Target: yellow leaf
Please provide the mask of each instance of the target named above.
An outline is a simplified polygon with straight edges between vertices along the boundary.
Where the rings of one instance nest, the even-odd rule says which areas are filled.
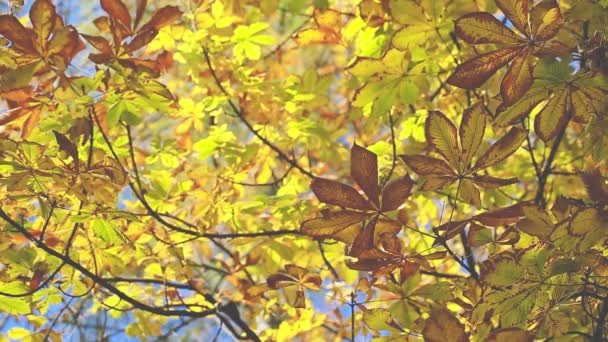
[[[438,111],[431,111],[425,123],[425,130],[427,143],[443,156],[454,169],[458,169],[459,161],[459,152],[457,140],[457,130],[454,124],[442,113]]]

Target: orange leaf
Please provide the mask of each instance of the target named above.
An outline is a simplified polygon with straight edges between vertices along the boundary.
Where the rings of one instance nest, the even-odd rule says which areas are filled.
[[[425,132],[427,143],[443,156],[453,168],[458,169],[459,153],[457,138],[457,129],[453,123],[442,113],[438,111],[431,111],[425,122]]]
[[[431,310],[429,318],[425,321],[425,325],[422,334],[426,342],[465,342],[469,340],[467,335],[464,329],[464,325],[449,311],[445,309],[436,309],[432,311]]]
[[[374,203],[376,207],[380,207],[379,202],[378,173],[377,155],[360,146],[355,143],[351,149],[351,159],[350,170],[351,176],[358,185],[359,185],[370,201]]]
[[[494,209],[477,215],[473,217],[473,219],[485,225],[492,226],[498,226],[512,224],[516,223],[524,216],[523,207],[526,203],[518,203],[511,206],[500,208]]]
[[[36,0],[32,6],[29,13],[30,19],[32,23],[34,31],[36,35],[36,45],[42,50],[46,48],[47,40],[54,28],[56,21],[55,17],[56,15],[55,6],[48,0]]]
[[[369,214],[358,212],[345,210],[343,211],[325,213],[323,217],[314,218],[303,222],[301,227],[302,233],[318,238],[328,238],[352,225],[362,221],[367,218]]]
[[[528,0],[495,0],[496,4],[501,10],[513,25],[516,28],[522,33],[527,36],[529,35],[528,20]]]
[[[432,175],[456,175],[450,167],[445,161],[435,158],[423,155],[401,155],[401,157],[408,166],[415,172],[419,175],[425,176]]]
[[[410,177],[407,174],[404,176],[396,179],[388,183],[383,190],[382,199],[382,212],[396,210],[411,194],[412,189],[414,184]]]
[[[478,103],[464,111],[459,130],[460,139],[462,151],[461,152],[461,161],[464,169],[468,169],[470,163],[473,157],[477,152],[484,136],[486,125],[486,117],[482,101]]]
[[[101,6],[106,13],[108,13],[111,18],[122,24],[122,28],[129,32],[131,28],[131,18],[128,9],[124,3],[120,0],[101,0]]]
[[[182,16],[183,12],[175,6],[166,6],[157,10],[152,14],[152,18],[145,24],[141,28],[139,31],[142,32],[153,28],[157,30],[165,26],[170,24]]]
[[[513,154],[521,145],[528,133],[526,130],[516,127],[512,127],[509,132],[492,145],[477,161],[472,170],[478,170],[492,166]]]
[[[455,32],[458,37],[471,44],[513,44],[522,43],[524,40],[508,28],[491,14],[486,12],[476,12],[464,15],[455,21]]]
[[[501,92],[505,106],[511,106],[520,99],[528,90],[532,83],[533,77],[532,57],[529,50],[524,53],[513,60],[501,83]]]
[[[447,83],[468,90],[480,87],[499,69],[520,54],[522,47],[517,46],[497,50],[486,53],[469,60],[462,64],[458,65],[453,74],[447,79]]]
[[[366,200],[353,188],[344,184],[332,180],[321,178],[315,178],[310,187],[320,201],[324,203],[349,208],[363,210],[374,210],[370,203]]]
[[[139,24],[144,13],[147,4],[147,0],[136,0],[136,14],[134,20],[133,27],[136,28]]]

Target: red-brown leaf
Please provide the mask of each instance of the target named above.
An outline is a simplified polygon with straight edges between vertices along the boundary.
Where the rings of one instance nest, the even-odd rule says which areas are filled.
[[[158,30],[163,27],[170,24],[176,20],[181,17],[182,13],[177,7],[173,6],[166,6],[160,9],[159,9],[153,13],[152,18],[139,30],[142,31],[147,30],[151,28]]]
[[[55,137],[60,149],[66,153],[70,156],[71,156],[76,166],[78,166],[79,162],[78,150],[75,144],[69,140],[66,136],[59,132],[55,130],[53,130]]]
[[[17,50],[28,53],[35,53],[36,51],[32,44],[32,39],[34,35],[33,31],[24,27],[19,21],[18,19],[11,15],[0,15],[0,34],[13,43],[13,45]]]
[[[511,206],[500,208],[494,209],[477,215],[473,217],[473,219],[485,225],[492,226],[498,226],[512,224],[517,223],[521,218],[525,216],[523,210],[523,206],[527,203],[518,203]]]
[[[350,168],[351,176],[354,180],[361,188],[368,198],[371,201],[378,207],[380,207],[379,202],[378,171],[377,155],[364,148],[359,146],[355,143],[352,147],[351,152],[351,161]]]
[[[103,54],[110,54],[112,53],[112,49],[110,43],[104,38],[100,36],[94,36],[83,34],[80,35],[89,43]]]
[[[136,0],[136,15],[135,15],[133,27],[136,28],[139,24],[144,13],[147,4],[147,0]]]
[[[127,45],[126,50],[129,53],[136,51],[145,46],[155,38],[158,34],[158,30],[154,28],[151,28],[144,31],[142,31],[134,37],[132,41]]]
[[[472,181],[477,185],[483,188],[488,189],[493,189],[509,185],[518,183],[520,181],[516,178],[508,178],[506,179],[494,177],[487,175],[479,175],[477,176],[473,176]]]
[[[108,15],[113,19],[117,21],[122,24],[123,28],[130,32],[131,26],[131,17],[125,4],[120,0],[101,0],[101,6]]]
[[[413,187],[414,183],[407,173],[405,176],[396,179],[388,183],[385,187],[382,194],[382,211],[390,211],[395,210],[411,195],[411,191]]]
[[[359,194],[356,189],[336,181],[322,178],[315,178],[311,184],[311,188],[319,200],[324,203],[353,209],[366,210],[373,210],[372,205]]]
[[[489,52],[473,58],[458,66],[452,75],[447,79],[447,83],[461,88],[471,90],[479,87],[485,83],[496,71],[511,61],[515,57],[520,54],[522,47],[517,46],[497,50]]]

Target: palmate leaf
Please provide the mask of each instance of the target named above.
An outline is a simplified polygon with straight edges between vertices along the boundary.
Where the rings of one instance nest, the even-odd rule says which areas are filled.
[[[457,66],[453,74],[448,78],[447,83],[465,89],[472,89],[480,87],[499,69],[507,64],[511,63],[501,83],[501,93],[504,107],[508,107],[517,102],[528,90],[532,84],[534,64],[534,54],[554,54],[558,51],[543,46],[556,35],[563,21],[557,0],[541,1],[529,10],[528,0],[496,0],[497,5],[513,25],[521,33],[519,35],[499,21],[488,12],[468,13],[455,21],[455,34],[469,44],[500,44],[502,48],[475,57]]]
[[[512,184],[519,182],[516,178],[503,179],[485,175],[477,175],[476,172],[493,165],[505,159],[517,150],[527,135],[527,131],[519,128],[512,128],[507,134],[492,145],[484,154],[479,157],[473,167],[471,164],[481,145],[486,127],[486,115],[483,103],[477,103],[464,111],[459,130],[443,113],[436,111],[430,112],[425,124],[425,135],[430,146],[442,156],[444,160],[422,155],[402,155],[401,157],[408,166],[419,175],[426,177],[424,182],[420,188],[421,191],[438,190],[444,188],[460,179],[460,197],[465,201],[479,208],[481,204],[479,187],[491,189]]]
[[[331,237],[343,230],[353,225],[366,219],[370,214],[354,211],[343,210],[345,211],[341,211],[327,212],[321,217],[311,219],[303,222],[301,227],[302,233],[321,239]]]
[[[366,211],[373,210],[373,206],[364,198],[359,193],[357,190],[349,186],[336,181],[322,178],[315,178],[311,184],[311,189],[321,202],[342,207]]]
[[[378,169],[377,155],[359,146],[355,143],[351,150],[351,163],[350,168],[351,172],[351,176],[355,182],[359,185],[370,201],[374,203],[376,207],[380,207],[379,200]]]
[[[321,285],[322,281],[319,275],[311,273],[306,269],[296,265],[288,264],[285,267],[285,271],[272,274],[267,278],[267,285],[272,289],[278,289],[293,286],[297,286],[296,290],[296,294],[291,305],[296,308],[306,308],[304,288],[315,290],[319,290]]]

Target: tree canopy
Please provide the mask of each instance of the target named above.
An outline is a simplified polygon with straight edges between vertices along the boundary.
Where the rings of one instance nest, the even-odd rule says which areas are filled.
[[[608,339],[608,36],[608,0],[186,0],[182,1],[108,0],[83,4],[68,0],[9,1],[0,8],[0,223],[0,341],[179,339],[274,341],[600,341]]]

